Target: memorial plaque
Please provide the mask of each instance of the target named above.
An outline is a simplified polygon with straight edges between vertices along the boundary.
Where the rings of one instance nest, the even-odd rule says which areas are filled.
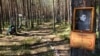
[[[85,33],[75,32],[71,32],[70,39],[70,46],[76,48],[81,48],[89,50],[94,50],[95,46],[95,42],[96,34],[94,33],[87,33],[83,32]]]

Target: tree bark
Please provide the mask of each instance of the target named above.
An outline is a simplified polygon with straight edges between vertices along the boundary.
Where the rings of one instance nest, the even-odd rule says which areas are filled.
[[[53,31],[55,32],[56,31],[55,26],[55,16],[54,9],[54,5],[55,1],[54,3],[55,0],[53,0],[53,7],[52,5],[53,11],[52,9],[53,13],[52,11],[53,21]]]
[[[2,1],[0,0],[0,34],[2,34]]]
[[[74,8],[81,7],[94,7],[95,5],[95,0],[72,0],[72,11],[74,11]],[[71,48],[71,56],[91,56],[87,53],[91,52],[83,49],[75,48]],[[95,30],[96,27],[94,26],[93,28],[95,32],[96,28]],[[96,21],[96,19],[93,20]],[[95,26],[95,21],[94,24]]]

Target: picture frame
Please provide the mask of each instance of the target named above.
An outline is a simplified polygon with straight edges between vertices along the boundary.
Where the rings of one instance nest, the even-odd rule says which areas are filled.
[[[78,8],[74,8],[73,19],[73,31],[84,32],[93,32],[94,18],[94,7],[80,7]]]

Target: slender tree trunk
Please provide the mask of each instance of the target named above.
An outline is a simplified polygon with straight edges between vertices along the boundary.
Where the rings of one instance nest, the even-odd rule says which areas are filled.
[[[53,31],[55,32],[56,31],[55,26],[55,16],[54,5],[55,1],[54,3],[55,0],[53,0],[53,11],[52,9],[53,13],[52,11],[53,21]]]
[[[27,8],[28,18],[27,25],[30,30],[30,12],[31,14],[30,9],[30,0],[27,0]]]
[[[32,19],[31,24],[31,28],[34,29],[34,24],[35,20],[34,22],[35,18],[35,14],[36,10],[34,0],[30,0],[32,1],[31,12],[32,10]]]
[[[1,0],[0,1],[0,34],[2,34],[2,4]]]
[[[100,0],[98,0],[99,5],[98,3],[99,6],[99,10],[98,21],[98,30],[99,34],[98,43],[98,47],[100,50]]]
[[[24,3],[25,7],[25,11],[26,21],[26,31],[28,28],[28,2],[27,1],[29,0],[25,0]]]
[[[66,0],[64,0],[63,4],[64,2],[64,7],[63,11],[64,9],[63,13],[64,11],[63,17],[64,15],[63,20],[64,18],[64,24],[66,24]]]
[[[39,0],[39,8],[40,6],[39,10],[40,8],[39,13],[39,17],[40,21],[39,19],[39,23],[40,25],[42,23],[41,19],[42,21],[41,14],[41,10],[42,12],[41,5],[41,0]]]
[[[19,21],[18,18],[19,18],[18,13],[19,15],[18,8],[18,4],[17,0],[15,2],[15,16],[16,24],[15,22],[16,28],[16,34],[19,29],[18,28],[18,24],[22,22],[17,22]]]
[[[1,4],[2,12],[2,27],[4,31],[4,25],[5,13],[5,6],[4,8],[5,4],[3,6],[3,0],[1,0]]]

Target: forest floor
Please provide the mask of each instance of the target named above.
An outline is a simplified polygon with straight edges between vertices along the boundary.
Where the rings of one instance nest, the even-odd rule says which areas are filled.
[[[27,30],[23,31],[22,31],[16,35],[6,35],[6,30],[4,31],[2,35],[0,35],[0,56],[70,56],[70,51],[71,53],[69,43],[70,27],[69,25],[56,25],[56,31],[54,34],[52,27],[51,28],[50,23],[47,23],[43,25],[40,25],[41,28],[37,30],[31,30],[25,31]],[[92,56],[100,56],[99,52],[100,52],[97,48],[95,51],[95,54],[90,55]],[[76,52],[74,51],[73,51],[74,53]]]
[[[55,56],[60,55],[65,56],[69,56],[69,51],[70,53],[69,49],[70,51],[69,45],[69,41],[68,37],[70,30],[68,27],[61,27],[60,25],[60,29],[58,26],[57,31],[57,33],[53,33],[52,29],[48,28],[49,26],[49,24],[44,24],[46,25],[42,25],[42,28],[38,30],[25,31],[21,31],[21,33],[19,33],[16,35],[6,35],[4,34],[0,35],[0,56],[8,56],[6,55],[11,56],[15,55],[20,56],[20,55],[23,56],[30,56],[28,55],[33,56]],[[67,33],[64,32],[67,31]]]
[[[6,35],[7,30],[4,31],[2,35],[0,35],[0,56],[70,56],[70,51],[71,53],[69,43],[70,27],[69,25],[56,25],[56,31],[54,34],[52,27],[51,29],[51,24],[47,24],[47,23],[43,25],[40,25],[41,28],[37,30],[28,30],[22,31],[16,35]],[[95,53],[90,55],[91,56],[100,56],[99,52],[100,52],[98,48],[97,49],[96,47]],[[73,52],[76,53],[76,51]],[[96,46],[97,47],[97,43]]]

